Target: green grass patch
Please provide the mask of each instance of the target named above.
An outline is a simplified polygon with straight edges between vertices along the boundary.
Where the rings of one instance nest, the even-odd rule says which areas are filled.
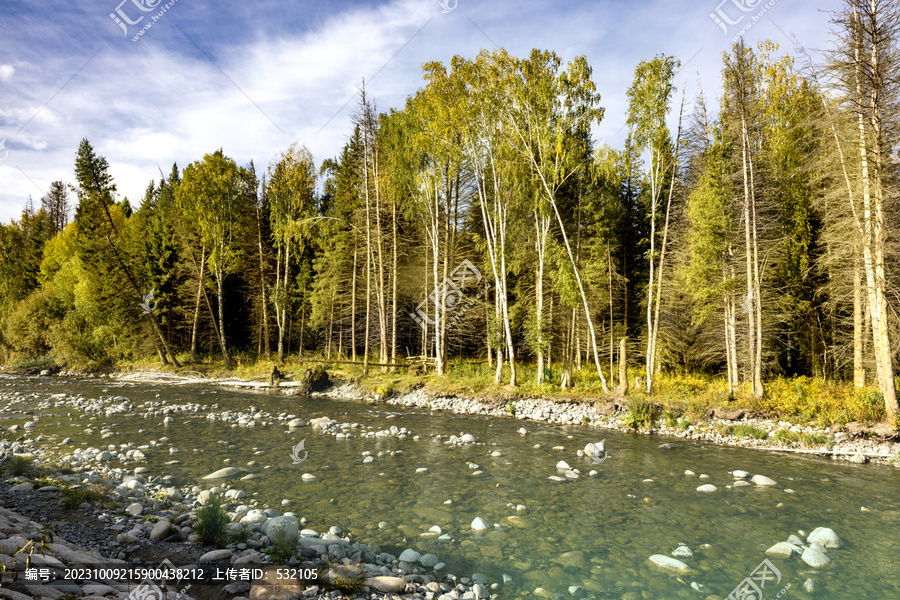
[[[737,437],[748,437],[759,440],[765,440],[768,436],[768,432],[764,429],[747,424],[740,424],[735,426],[732,433]]]
[[[61,487],[59,491],[60,499],[60,505],[66,508],[74,508],[79,506],[84,503],[93,504],[98,502],[104,505],[108,502],[109,497],[106,491],[101,488],[94,486],[86,486],[77,485]]]

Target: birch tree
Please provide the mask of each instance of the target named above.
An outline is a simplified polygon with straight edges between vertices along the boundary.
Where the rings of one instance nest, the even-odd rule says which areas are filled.
[[[626,94],[629,100],[628,123],[637,146],[644,148],[649,156],[648,166],[650,214],[649,284],[647,290],[647,337],[646,364],[646,389],[648,394],[652,393],[657,365],[657,348],[659,333],[659,306],[672,200],[676,176],[681,118],[679,113],[679,132],[673,144],[666,120],[675,88],[673,84],[674,75],[681,63],[672,56],[658,56],[649,62],[641,61],[635,71],[634,82]],[[657,231],[657,216],[659,205],[667,181],[669,186],[659,259],[656,255]]]
[[[316,180],[316,170],[312,155],[305,147],[299,147],[295,144],[279,158],[278,162],[270,166],[268,194],[271,230],[276,251],[276,275],[272,298],[276,314],[276,323],[278,328],[277,359],[280,365],[284,358],[284,346],[290,302],[290,284],[292,280],[292,259],[302,251],[305,220],[311,218],[315,213],[314,199]]]

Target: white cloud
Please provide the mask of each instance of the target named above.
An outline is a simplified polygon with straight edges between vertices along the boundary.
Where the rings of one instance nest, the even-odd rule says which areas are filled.
[[[566,60],[583,53],[589,59],[607,115],[594,134],[619,147],[624,136],[625,93],[637,62],[660,53],[673,54],[685,62],[700,51],[687,68],[689,89],[696,89],[696,69],[700,69],[708,102],[715,106],[722,52],[729,44],[707,14],[716,6],[666,0],[631,3],[612,1],[555,4],[549,0],[500,0],[486,4],[462,0],[454,11],[444,14],[438,1],[396,0],[371,6],[352,5],[339,13],[321,16],[315,29],[270,33],[263,29],[247,42],[209,47],[203,39],[216,39],[215,31],[200,19],[188,28],[189,4],[182,7],[177,20],[219,65],[213,65],[169,23],[153,28],[136,45],[113,36],[109,45],[84,67],[98,46],[89,45],[81,56],[69,56],[68,48],[48,46],[42,56],[16,56],[12,65],[0,65],[0,139],[7,137],[8,158],[0,167],[0,222],[18,217],[28,193],[39,199],[38,189],[15,167],[20,167],[44,190],[56,178],[72,182],[74,158],[80,139],[89,138],[97,152],[108,159],[120,193],[137,204],[151,178],[159,180],[158,164],[167,175],[174,161],[182,167],[221,147],[241,165],[253,159],[259,172],[292,143],[304,139],[317,160],[337,155],[352,129],[348,118],[356,102],[352,99],[363,78],[380,111],[402,106],[405,98],[423,84],[421,65],[431,60],[446,62],[455,54],[471,56],[495,43],[522,57],[535,47],[555,50]],[[781,1],[767,13],[784,31],[798,33],[812,47],[823,47],[827,19],[817,9],[834,8],[841,0],[819,0],[814,7]],[[748,35],[763,37],[784,36],[767,19],[756,24]],[[281,5],[262,2],[257,10],[280,15]],[[19,135],[14,133],[51,100]],[[789,40],[779,39],[783,48],[792,48]]]

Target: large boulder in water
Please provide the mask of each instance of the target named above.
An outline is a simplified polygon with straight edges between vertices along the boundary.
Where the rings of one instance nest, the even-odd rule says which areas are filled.
[[[323,365],[317,365],[307,368],[302,377],[297,390],[298,394],[308,394],[311,392],[316,392],[323,391],[328,388],[331,384],[328,374]]]

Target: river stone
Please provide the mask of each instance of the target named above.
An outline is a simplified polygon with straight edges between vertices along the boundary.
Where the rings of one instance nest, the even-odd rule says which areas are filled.
[[[435,567],[439,563],[439,559],[436,555],[428,553],[423,555],[419,559],[419,563],[423,566],[427,568]]]
[[[135,460],[141,460],[145,459],[145,454],[140,450],[135,450],[133,454],[132,455],[132,459]]]
[[[752,484],[744,479],[739,479],[741,480],[737,480],[733,483],[733,487],[745,487],[752,486]]]
[[[565,471],[570,469],[570,467],[566,461],[560,460],[556,465],[557,469]]]
[[[804,550],[801,556],[801,558],[805,563],[814,568],[819,568],[827,566],[830,562],[830,560],[826,554],[820,550],[812,547],[811,547]]]
[[[302,480],[307,481],[315,480],[316,476],[312,474],[308,473],[304,473],[301,477]]]
[[[580,569],[585,569],[588,563],[587,558],[584,552],[579,550],[576,550],[563,553],[551,561],[564,567],[568,567]]]
[[[295,544],[299,535],[299,522],[297,518],[293,516],[277,516],[266,521],[263,527],[263,531],[272,543],[281,543],[282,539],[286,543]]]
[[[755,485],[760,486],[772,486],[777,485],[777,482],[766,476],[762,475],[754,475],[751,480]]]
[[[223,561],[232,558],[232,550],[224,549],[210,551],[204,554],[198,559],[198,563],[206,563]]]
[[[799,554],[801,550],[799,547],[787,542],[778,542],[766,551],[766,555],[783,558],[789,558],[795,554]]]
[[[164,539],[169,536],[173,524],[167,520],[161,520],[156,523],[151,531],[150,536],[150,540],[159,540]]]
[[[202,479],[207,480],[224,479],[234,477],[242,473],[241,469],[234,467],[227,467],[216,471],[208,475],[203,477]]]
[[[419,561],[421,557],[420,553],[414,550],[410,549],[405,549],[401,554],[398,560],[410,563]]]
[[[379,576],[367,578],[364,582],[364,585],[375,590],[385,593],[399,593],[403,591],[405,587],[405,580],[399,577]]]
[[[260,524],[265,523],[269,519],[267,515],[262,511],[257,509],[253,509],[248,512],[244,517],[242,517],[239,523],[245,525]]]
[[[717,487],[714,485],[710,484],[706,484],[698,487],[697,490],[698,492],[707,493],[717,492]]]
[[[807,542],[810,544],[817,543],[821,544],[826,548],[840,548],[843,546],[843,542],[831,528],[817,527],[808,535]]]
[[[131,503],[125,510],[126,513],[134,517],[141,516],[144,507],[139,503]]]
[[[682,561],[663,555],[656,554],[649,557],[649,560],[652,565],[664,571],[681,575],[687,575],[690,571],[690,567]]]
[[[21,483],[14,486],[10,488],[10,492],[30,492],[34,489],[33,485],[29,482],[24,482],[26,483]]]
[[[303,419],[298,418],[291,420],[288,424],[289,427],[293,428],[302,427],[306,425],[306,423]]]
[[[693,558],[693,553],[689,547],[685,545],[679,545],[671,554],[671,556],[677,558]]]
[[[816,584],[815,580],[811,579],[806,579],[803,585],[803,588],[806,592],[811,594],[815,592]]]
[[[733,477],[737,479],[745,479],[749,477],[749,473],[746,471],[740,470],[736,470],[732,472]]]
[[[468,434],[463,434],[460,439],[464,443],[475,443],[477,440],[474,435]]]
[[[476,517],[471,524],[472,529],[479,531],[484,531],[489,529],[490,527],[482,518]]]

